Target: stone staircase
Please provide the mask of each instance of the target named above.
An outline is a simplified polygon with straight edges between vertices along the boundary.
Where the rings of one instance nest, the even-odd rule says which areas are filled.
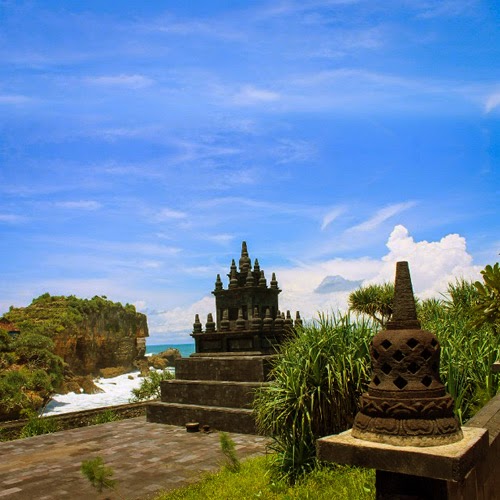
[[[175,364],[176,379],[161,383],[161,401],[152,403],[147,406],[147,421],[182,426],[189,422],[199,422],[201,426],[208,425],[213,430],[253,434],[257,432],[251,408],[255,390],[267,383],[272,356],[254,352],[244,352],[240,353],[199,353],[177,360]]]

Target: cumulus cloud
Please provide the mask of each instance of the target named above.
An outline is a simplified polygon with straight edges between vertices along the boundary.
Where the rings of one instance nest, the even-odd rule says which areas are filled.
[[[480,278],[481,266],[475,266],[472,262],[472,257],[467,251],[465,238],[457,234],[450,234],[445,236],[438,241],[434,242],[423,241],[415,242],[405,227],[398,224],[390,234],[387,244],[389,253],[382,258],[383,263],[377,274],[372,278],[370,282],[392,281],[394,274],[395,262],[405,260],[409,262],[414,290],[422,299],[438,295],[446,290],[447,283],[458,278],[473,280]]]
[[[190,335],[195,314],[199,314],[200,320],[204,325],[208,313],[213,313],[215,319],[215,304],[213,296],[207,296],[186,307],[178,307],[165,311],[158,312],[148,315],[148,323],[151,337],[149,341],[154,340],[154,343],[173,342],[177,343],[192,342]]]
[[[281,291],[280,298],[280,306],[283,311],[300,311],[303,318],[312,319],[320,312],[328,312],[346,309],[349,290],[316,293],[318,289],[328,276],[337,276],[337,280],[367,284],[394,280],[395,265],[397,261],[405,260],[409,262],[415,293],[421,298],[437,297],[446,290],[447,284],[458,278],[479,279],[481,267],[473,265],[471,256],[467,251],[465,238],[457,234],[448,234],[436,242],[415,241],[404,226],[396,225],[390,235],[386,244],[388,251],[381,259],[366,258],[344,259],[340,258],[273,269],[266,268],[265,262],[260,262],[268,277],[275,270]],[[208,296],[187,307],[178,307],[150,318],[150,329],[155,337],[175,339],[181,342],[190,340],[189,334],[194,316],[198,312],[203,323],[208,312],[215,313],[215,303],[213,297]]]

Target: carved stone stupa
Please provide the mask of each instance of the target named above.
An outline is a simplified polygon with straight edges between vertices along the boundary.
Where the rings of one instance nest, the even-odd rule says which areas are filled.
[[[446,392],[439,376],[440,348],[439,342],[433,333],[421,330],[417,317],[409,269],[407,262],[398,262],[396,269],[394,304],[392,320],[388,322],[386,329],[380,332],[374,337],[371,347],[372,377],[367,392],[361,397],[360,410],[355,419],[351,436],[365,440],[403,446],[432,446],[452,443],[461,440],[463,436],[459,423],[453,413],[453,399]]]

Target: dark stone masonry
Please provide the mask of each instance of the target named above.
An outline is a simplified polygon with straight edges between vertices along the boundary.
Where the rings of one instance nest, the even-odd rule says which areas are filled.
[[[257,433],[251,408],[255,390],[267,383],[271,360],[282,343],[302,321],[297,311],[294,322],[289,311],[285,314],[280,312],[278,302],[279,286],[274,272],[269,283],[256,258],[252,269],[246,243],[243,241],[238,269],[233,258],[228,275],[229,283],[225,289],[219,274],[217,276],[213,293],[215,297],[216,313],[215,322],[212,314],[208,314],[204,329],[198,315],[195,316],[192,336],[195,341],[195,353],[188,358],[180,359],[175,362],[176,379],[161,383],[161,402],[152,403],[147,406],[147,421],[178,425],[184,425],[189,422],[196,422],[218,430],[245,433]]]

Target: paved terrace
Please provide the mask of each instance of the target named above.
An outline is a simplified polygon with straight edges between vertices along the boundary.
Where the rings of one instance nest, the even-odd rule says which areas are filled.
[[[181,427],[146,422],[145,416],[13,441],[0,444],[0,500],[26,500],[77,499],[94,500],[100,497],[80,471],[81,461],[101,456],[105,464],[113,468],[117,482],[116,494],[110,490],[99,498],[147,499],[153,497],[155,492],[176,488],[197,481],[204,472],[217,471],[223,458],[220,448],[218,433],[188,433]],[[266,437],[229,433],[236,445],[237,454],[241,458],[264,454]]]

